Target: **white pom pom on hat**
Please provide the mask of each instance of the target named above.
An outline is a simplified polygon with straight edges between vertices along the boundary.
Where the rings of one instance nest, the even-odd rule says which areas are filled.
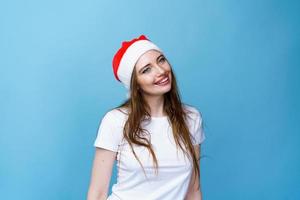
[[[153,49],[162,52],[160,48],[148,39],[145,35],[142,35],[137,38],[135,38],[130,41],[126,41],[122,42],[122,46],[121,47],[116,53],[113,58],[112,62],[114,75],[117,80],[121,82],[125,85],[126,89],[130,90],[130,83],[134,67],[140,56],[144,54],[146,52]]]

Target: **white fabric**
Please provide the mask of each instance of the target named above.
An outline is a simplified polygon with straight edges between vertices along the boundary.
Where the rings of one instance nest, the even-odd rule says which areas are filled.
[[[152,117],[150,123],[143,123],[142,126],[149,131],[153,148],[157,158],[159,167],[158,176],[155,175],[155,171],[153,166],[152,157],[146,148],[134,146],[135,152],[142,163],[148,178],[147,180],[139,163],[134,156],[128,144],[123,138],[123,127],[128,116],[116,109],[106,113],[100,124],[97,137],[94,143],[94,147],[99,147],[117,152],[117,162],[118,172],[117,181],[112,188],[112,193],[107,200],[183,200],[186,194],[192,173],[192,164],[189,160],[180,150],[176,151],[176,145],[172,134],[172,130],[167,117]],[[202,119],[200,113],[193,107],[184,105],[184,108],[191,111],[189,115],[188,124],[193,144],[200,144],[204,141],[205,137],[202,125]]]
[[[161,51],[160,48],[155,45],[155,44],[148,40],[139,40],[130,45],[122,57],[119,66],[117,73],[118,76],[121,82],[125,85],[126,89],[130,90],[130,85],[131,77],[134,67],[139,57],[149,50],[153,49],[156,50]]]

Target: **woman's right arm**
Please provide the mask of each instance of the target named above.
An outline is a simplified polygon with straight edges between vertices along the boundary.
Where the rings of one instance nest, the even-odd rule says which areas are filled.
[[[105,200],[107,199],[110,181],[111,178],[113,165],[116,157],[117,152],[115,152],[101,148],[96,147],[95,156],[94,158],[92,170],[90,183],[87,196],[87,200]]]

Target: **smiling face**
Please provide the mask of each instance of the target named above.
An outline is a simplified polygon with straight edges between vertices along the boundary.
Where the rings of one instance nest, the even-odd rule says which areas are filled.
[[[171,67],[167,60],[161,52],[154,50],[149,50],[140,57],[136,63],[134,72],[136,73],[137,83],[144,96],[160,96],[170,91],[172,82]]]

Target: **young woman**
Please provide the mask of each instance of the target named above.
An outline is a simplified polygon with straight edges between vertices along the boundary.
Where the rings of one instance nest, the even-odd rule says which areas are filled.
[[[116,79],[123,83],[128,90],[128,98],[122,105],[107,112],[101,122],[94,145],[96,149],[90,184],[87,196],[88,200],[197,200],[202,199],[200,183],[200,170],[199,166],[200,154],[200,146],[205,137],[202,125],[202,118],[200,112],[195,108],[181,102],[174,74],[170,65],[160,48],[143,35],[130,41],[125,41],[115,55],[113,59],[113,69]],[[112,188],[112,194],[108,196],[109,187],[114,160],[117,160],[118,173],[117,182]]]

